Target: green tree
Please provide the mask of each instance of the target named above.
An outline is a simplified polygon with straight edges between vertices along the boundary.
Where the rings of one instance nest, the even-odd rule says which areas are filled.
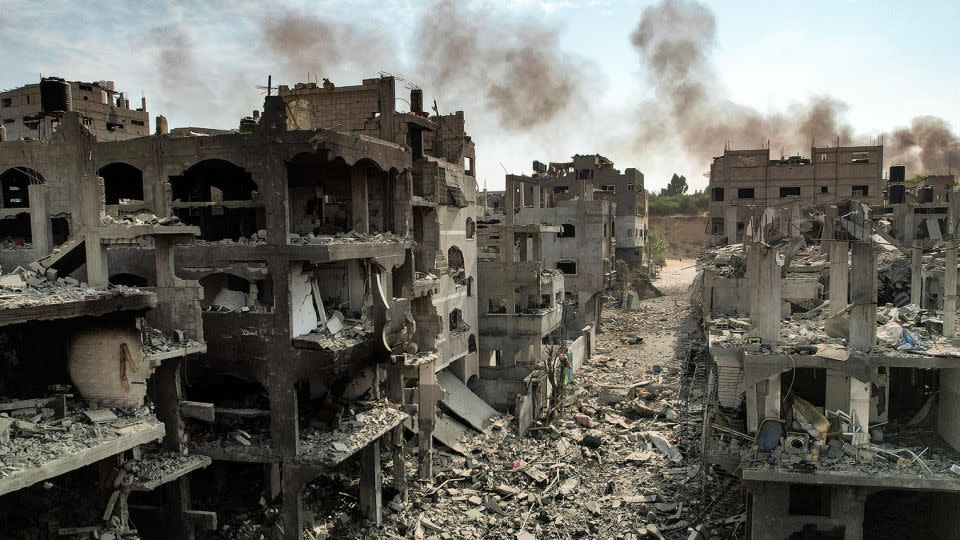
[[[672,196],[682,195],[686,193],[688,189],[687,182],[685,176],[674,173],[667,187],[661,191],[661,195]]]
[[[660,230],[654,229],[649,231],[645,244],[647,262],[650,266],[651,270],[651,274],[656,274],[659,267],[665,266],[666,260],[666,256],[669,246],[668,242]]]

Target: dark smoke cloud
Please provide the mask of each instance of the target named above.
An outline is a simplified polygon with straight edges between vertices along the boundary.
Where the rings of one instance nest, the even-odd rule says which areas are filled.
[[[690,0],[666,0],[659,4],[645,9],[640,22],[630,37],[651,73],[657,98],[658,117],[662,122],[645,122],[639,143],[646,146],[674,136],[679,136],[689,154],[705,161],[717,153],[724,143],[742,146],[756,146],[769,140],[773,144],[784,145],[787,153],[809,146],[813,139],[825,144],[837,138],[849,139],[852,130],[839,119],[846,105],[828,97],[813,97],[808,103],[792,105],[786,114],[764,114],[750,107],[732,102],[722,95],[722,87],[709,58],[716,36],[716,19],[706,6]]]
[[[398,62],[392,46],[383,36],[383,32],[378,32],[345,22],[329,20],[306,11],[292,10],[272,10],[271,15],[261,21],[260,30],[269,55],[285,70],[282,75],[300,80],[309,71],[311,75],[330,76],[335,71],[345,67],[359,67],[375,73],[380,70],[392,69]]]
[[[841,144],[852,144],[855,132],[842,118],[848,107],[843,102],[827,96],[812,97],[805,103],[790,105],[784,113],[763,113],[751,107],[735,103],[723,95],[722,85],[709,58],[716,37],[716,19],[709,7],[692,0],[665,0],[646,9],[630,38],[650,72],[657,100],[641,106],[642,127],[638,143],[642,147],[670,141],[678,137],[690,155],[705,164],[722,149],[724,142],[738,148],[757,147],[769,141],[772,148],[783,148],[785,153],[808,152],[812,141],[819,145],[834,145],[839,137]],[[960,144],[945,120],[928,116],[915,118],[909,127],[897,129],[885,142],[887,155],[891,162],[905,163],[910,171],[932,173],[945,171],[950,163],[955,169],[960,163]]]
[[[443,96],[453,103],[463,103],[465,96],[481,94],[487,109],[496,114],[501,126],[509,130],[528,129],[550,121],[575,104],[584,102],[581,90],[587,67],[583,62],[562,55],[559,49],[557,31],[535,22],[519,22],[494,16],[486,12],[469,11],[459,2],[441,0],[428,10],[429,16],[422,17],[414,45],[417,58],[416,73],[432,86],[430,90]]]
[[[153,108],[159,111],[167,111],[174,107],[186,110],[189,117],[202,116],[211,100],[221,100],[230,93],[223,94],[213,92],[206,82],[215,80],[202,70],[196,43],[191,35],[174,25],[162,25],[152,28],[149,34],[150,42],[155,45],[154,53],[155,57],[153,74],[157,87],[161,90],[155,98],[159,106]],[[238,115],[244,109],[235,109]]]
[[[891,162],[905,164],[909,173],[945,173],[951,170],[955,175],[960,167],[960,141],[946,121],[935,116],[921,116],[913,119],[910,126],[894,130],[885,141],[887,156]]]

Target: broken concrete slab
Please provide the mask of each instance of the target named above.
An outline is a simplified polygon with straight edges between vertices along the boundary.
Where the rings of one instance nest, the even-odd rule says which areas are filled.
[[[445,391],[445,396],[439,401],[445,406],[471,426],[481,432],[486,432],[490,427],[494,419],[500,414],[476,395],[452,373],[446,369],[437,373],[437,380],[439,384]]]

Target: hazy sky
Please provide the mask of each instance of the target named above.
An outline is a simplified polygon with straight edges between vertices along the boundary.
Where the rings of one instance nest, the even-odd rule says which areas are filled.
[[[145,94],[151,115],[164,114],[175,126],[237,127],[239,118],[262,106],[262,86],[271,73],[275,84],[304,81],[309,73],[345,86],[387,71],[423,87],[427,104],[435,98],[442,113],[466,110],[468,130],[478,145],[478,179],[492,190],[503,186],[503,171],[529,172],[531,160],[560,161],[575,153],[601,153],[613,159],[619,168],[636,167],[645,174],[648,191],[664,186],[672,172],[684,173],[695,187],[705,186],[708,161],[671,136],[671,120],[649,110],[666,97],[653,81],[653,73],[630,39],[646,8],[661,2],[581,1],[468,1],[438,6],[431,1],[334,0],[306,2],[219,1],[175,2],[45,2],[6,0],[0,6],[0,48],[4,58],[0,89],[38,81],[40,74],[83,80],[113,80],[137,102]],[[808,1],[804,3],[728,1],[698,5],[682,0],[668,0],[714,14],[716,31],[705,39],[706,61],[713,73],[708,89],[732,103],[767,113],[784,113],[818,95],[843,102],[841,119],[857,134],[844,144],[867,143],[870,137],[908,124],[917,115],[937,115],[953,126],[960,125],[960,106],[957,99],[956,22],[960,20],[959,2]],[[775,135],[758,132],[753,140],[716,141],[714,154],[721,154],[726,141],[734,147],[755,147]],[[683,23],[660,30],[696,41],[705,29]],[[770,140],[773,152],[810,153],[791,141]],[[666,133],[652,140],[649,128],[657,124]],[[522,99],[508,92],[517,83],[523,84]]]

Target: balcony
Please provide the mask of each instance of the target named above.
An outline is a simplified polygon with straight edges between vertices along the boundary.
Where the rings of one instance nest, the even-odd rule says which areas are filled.
[[[560,305],[544,309],[526,310],[520,313],[510,314],[485,314],[481,316],[481,337],[508,336],[540,337],[548,334],[558,327],[562,321],[562,310]]]

